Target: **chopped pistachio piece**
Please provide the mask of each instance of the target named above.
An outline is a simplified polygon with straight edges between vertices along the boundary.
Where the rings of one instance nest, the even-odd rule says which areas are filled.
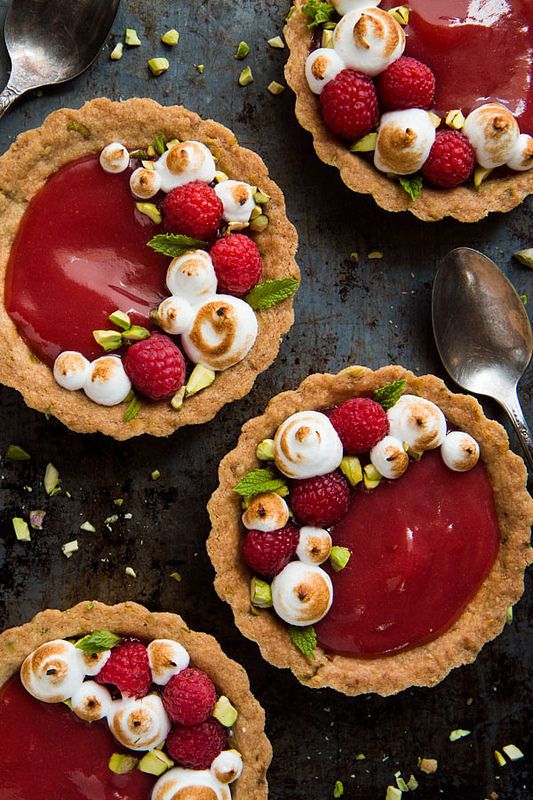
[[[84,521],[80,526],[80,530],[82,530],[88,532],[95,533],[96,529],[94,525],[90,522],[88,521]]]
[[[23,518],[19,517],[13,517],[12,522],[13,526],[17,540],[22,541],[31,541],[31,536],[29,527],[27,522]]]
[[[398,6],[389,10],[389,13],[400,25],[405,26],[409,23],[409,16],[410,12],[408,7],[404,6]]]
[[[108,764],[109,769],[116,774],[122,775],[131,772],[136,766],[138,762],[138,759],[134,757],[117,753],[113,753],[110,758]]]
[[[125,41],[126,45],[131,46],[141,46],[141,41],[138,36],[136,30],[132,28],[126,28],[125,33]]]
[[[251,221],[249,226],[250,230],[257,232],[262,232],[268,227],[269,223],[269,219],[266,215],[262,214]]]
[[[149,144],[147,148],[147,156],[154,158],[157,154],[156,150],[153,144]]]
[[[274,439],[265,439],[258,444],[256,448],[256,457],[261,461],[270,461],[274,460]]]
[[[146,753],[137,765],[139,770],[145,773],[157,776],[161,775],[174,765],[174,762],[162,751],[156,749]]]
[[[265,581],[256,577],[252,577],[251,586],[250,590],[251,594],[251,601],[254,606],[260,608],[268,608],[272,607],[272,597],[271,586]]]
[[[500,751],[496,750],[494,752],[494,756],[495,760],[498,765],[498,766],[502,767],[506,765],[506,760]]]
[[[108,516],[104,521],[105,526],[109,526],[117,522],[119,518],[117,514],[112,514],[114,515]]]
[[[505,617],[506,624],[512,624],[513,620],[513,614],[514,614],[513,610],[513,606],[509,606],[506,610],[506,619]]]
[[[128,403],[123,415],[123,420],[126,422],[130,422],[136,417],[139,412],[141,408],[141,402],[139,398],[132,390],[126,399]]]
[[[205,69],[205,65],[203,64],[198,64],[200,65],[195,65],[195,66],[197,70],[202,75]]]
[[[350,152],[372,152],[376,150],[377,135],[376,131],[371,133],[367,134],[352,144],[350,148]]]
[[[358,252],[355,252],[355,251],[350,254],[350,260],[355,263],[358,263],[359,261],[359,256]]]
[[[365,754],[361,753],[360,753],[356,755],[356,760],[359,761],[365,760],[366,758]]]
[[[471,734],[471,731],[463,729],[456,729],[452,730],[449,736],[449,741],[454,742]]]
[[[418,762],[418,766],[420,770],[426,774],[432,774],[436,772],[438,768],[438,762],[436,759],[426,758],[420,758]]]
[[[333,797],[335,800],[339,800],[344,794],[344,786],[342,782],[343,781],[337,780],[335,783],[333,791]]]
[[[128,341],[133,341],[135,342],[144,340],[149,338],[150,334],[149,330],[141,326],[133,325],[126,331],[122,334],[122,338]]]
[[[323,29],[321,37],[321,47],[330,49],[334,48],[334,31],[329,29]]]
[[[524,753],[514,744],[510,744],[503,747],[503,751],[511,761],[515,761],[520,759],[524,757]]]
[[[30,526],[34,529],[38,530],[42,530],[43,526],[44,517],[46,516],[46,511],[39,509],[35,509],[30,511],[29,518]]]
[[[250,51],[250,47],[245,41],[241,41],[237,47],[235,54],[235,58],[239,60],[244,59],[248,55]]]
[[[258,189],[254,193],[253,197],[256,204],[261,205],[266,205],[271,199],[269,195],[262,191]]]
[[[175,138],[166,142],[166,149],[169,150],[180,143],[180,139]]]
[[[374,250],[376,251],[373,251],[369,252],[367,258],[370,260],[379,260],[384,257],[382,256],[384,255],[382,251]]]
[[[180,36],[179,32],[175,29],[170,29],[161,36],[161,41],[165,44],[170,46],[174,46],[178,44]]]
[[[95,330],[92,332],[94,338],[98,345],[102,347],[105,352],[109,352],[117,349],[122,346],[122,337],[121,333],[114,330]]]
[[[182,577],[180,573],[176,572],[174,572],[170,574],[170,577],[177,582],[181,582],[182,581]]]
[[[364,485],[366,489],[373,489],[377,487],[380,483],[382,479],[381,475],[372,464],[367,464],[363,469],[363,479]]]
[[[268,85],[267,89],[271,94],[275,95],[275,96],[280,94],[284,91],[286,87],[278,82],[277,81],[273,81]]]
[[[154,469],[150,474],[151,480],[155,481],[159,479],[161,476],[161,474],[159,470],[158,469]]]
[[[329,559],[332,567],[335,572],[339,572],[345,568],[349,561],[351,556],[351,552],[348,548],[339,546],[332,547]]]
[[[401,800],[402,796],[402,792],[395,786],[389,785],[386,792],[386,800]]]
[[[145,202],[136,202],[136,207],[139,212],[147,216],[156,224],[161,224],[162,220],[162,216],[160,211],[153,203]]]
[[[59,477],[59,472],[55,466],[51,463],[48,463],[45,470],[44,481],[43,481],[45,490],[48,495],[52,496],[57,493],[56,491],[59,487],[60,480]]]
[[[177,411],[181,410],[184,401],[186,389],[183,386],[179,391],[175,393],[170,402],[171,407]]]
[[[531,247],[514,253],[514,257],[522,264],[528,267],[533,268],[533,247]]]
[[[122,58],[123,54],[123,42],[118,42],[113,49],[110,54],[110,59],[113,60],[119,60]]]
[[[216,375],[215,371],[198,363],[194,368],[187,382],[185,389],[185,396],[188,397],[206,388],[214,382]]]
[[[445,118],[445,124],[449,127],[455,130],[461,130],[464,126],[465,122],[465,118],[461,110],[462,109],[453,109],[448,112]]]
[[[431,121],[435,128],[439,127],[442,121],[441,117],[437,114],[434,112],[430,111],[429,113],[428,111],[428,117],[429,115]]]
[[[214,178],[216,183],[220,183],[228,180],[229,178],[227,174],[221,171],[216,171],[215,174],[215,178]]]
[[[155,57],[157,58],[152,58],[147,61],[148,67],[154,76],[160,76],[161,74],[169,69],[169,62],[167,58],[163,57]]]
[[[414,775],[411,774],[410,778],[407,782],[407,786],[410,791],[413,791],[417,789],[419,784]]]
[[[130,577],[135,578],[137,577],[136,574],[135,570],[130,566],[126,566],[125,569],[125,574]]]
[[[254,220],[255,219],[262,214],[262,209],[260,205],[255,205],[252,210],[250,214],[250,220]]]
[[[351,486],[355,486],[363,480],[363,472],[360,460],[357,456],[344,456],[341,462],[340,468],[342,473],[345,475]]]
[[[267,40],[267,44],[271,47],[275,49],[283,49],[285,46],[284,42],[281,36],[278,35]]]
[[[76,132],[80,134],[84,138],[90,138],[91,134],[91,130],[84,124],[78,121],[71,119],[67,124],[67,130]]]
[[[65,556],[69,558],[79,549],[78,540],[73,540],[62,545],[62,551]]]
[[[246,66],[241,72],[239,76],[238,82],[240,86],[246,86],[253,82],[254,78],[250,66]]]
[[[117,507],[121,507],[123,505],[124,501],[124,499],[122,498],[117,498],[113,499],[113,504],[117,506]]]
[[[474,185],[476,189],[480,190],[481,185],[490,174],[493,170],[489,168],[485,168],[478,165],[474,172]]]
[[[14,461],[26,461],[31,459],[31,457],[21,446],[11,444],[7,447],[6,454],[7,459]]]
[[[221,694],[217,701],[213,713],[213,717],[219,721],[225,728],[231,728],[235,723],[238,717],[238,712],[227,697]]]
[[[403,778],[400,772],[396,772],[394,778],[395,776],[397,786],[400,790],[400,791],[405,793],[409,791],[409,788],[407,784]]]
[[[124,311],[117,310],[110,314],[108,318],[110,322],[111,322],[123,330],[128,330],[131,326],[131,321],[129,316]]]

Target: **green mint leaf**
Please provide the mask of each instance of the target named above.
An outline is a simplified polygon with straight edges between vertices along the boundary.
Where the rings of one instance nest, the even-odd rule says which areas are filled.
[[[289,626],[289,634],[292,642],[306,657],[310,659],[314,658],[317,644],[317,639],[315,630],[313,626],[305,627],[299,627]]]
[[[404,392],[406,385],[406,380],[398,380],[377,389],[374,393],[374,399],[387,411],[394,406]]]
[[[309,0],[302,9],[302,13],[309,18],[308,27],[312,28],[331,21],[336,13],[335,7],[328,2],[324,2],[321,0]]]
[[[207,248],[207,243],[203,241],[179,234],[164,233],[166,234],[157,234],[146,244],[157,252],[158,252],[173,258],[177,257],[193,249]]]
[[[296,292],[299,286],[299,281],[290,277],[268,280],[255,286],[248,294],[245,299],[254,310],[261,310],[270,308],[290,297]]]
[[[31,456],[20,446],[11,444],[7,448],[6,455],[7,459],[14,461],[26,461],[31,459]]]
[[[264,469],[257,469],[245,475],[233,489],[233,491],[247,499],[259,494],[267,492],[277,492],[281,489],[287,488],[284,480],[275,476],[270,470]]]
[[[155,140],[154,138],[153,146],[157,154],[161,156],[165,153],[166,149],[166,140],[162,133],[156,135]]]
[[[133,420],[137,415],[141,407],[141,402],[137,395],[133,394],[125,411],[124,412],[123,419],[125,422],[129,422]]]
[[[422,176],[405,177],[401,176],[398,179],[401,186],[414,202],[420,195],[423,188],[423,180]]]
[[[96,653],[111,649],[121,642],[121,637],[107,630],[100,630],[87,635],[82,638],[76,643],[75,647],[89,653]]]

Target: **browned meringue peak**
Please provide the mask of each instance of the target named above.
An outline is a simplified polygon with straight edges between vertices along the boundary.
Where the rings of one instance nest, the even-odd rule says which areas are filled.
[[[199,363],[215,370],[224,370],[236,364],[245,357],[253,345],[257,336],[258,325],[256,316],[250,305],[236,297],[225,295],[216,295],[198,307],[191,329],[182,335],[182,345],[188,357],[195,363]]]
[[[70,643],[64,640],[58,639],[43,644],[27,657],[23,663],[20,672],[21,680],[25,688],[33,697],[44,702],[53,703],[62,702],[70,698],[80,687],[84,679],[84,663],[81,650],[77,649]]]
[[[85,681],[78,690],[73,695],[71,699],[71,707],[73,712],[80,718],[87,722],[93,722],[102,719],[107,716],[113,702],[110,692],[105,687],[98,684],[94,681]]]
[[[189,655],[184,647],[179,643],[173,640],[167,639],[158,639],[150,642],[147,648],[149,661],[153,679],[155,684],[162,685],[166,685],[172,676],[178,674],[189,665]]]
[[[346,65],[367,75],[374,76],[385,70],[388,66],[401,56],[405,47],[405,34],[403,29],[389,13],[379,8],[371,7],[361,10],[354,10],[344,15],[334,30],[334,48]]]
[[[273,492],[258,495],[253,498],[242,516],[242,520],[245,527],[250,530],[257,530],[265,532],[278,530],[286,525],[289,519],[289,510],[286,502],[281,496]]]
[[[160,777],[155,785],[152,793],[151,800],[231,800],[231,793],[229,787],[220,783],[208,770],[194,770],[176,767],[171,769]]]
[[[409,109],[407,110],[388,112],[382,116],[380,124],[374,157],[374,164],[380,171],[400,175],[407,175],[417,172],[426,161],[435,139],[435,129],[428,113],[420,109]]]
[[[520,134],[518,123],[512,113],[499,103],[487,103],[472,111],[466,119],[462,131],[469,139],[476,152],[477,160],[482,167],[489,169],[504,165],[511,156]]]
[[[133,750],[150,750],[156,748],[164,742],[170,730],[170,723],[159,695],[152,694],[140,699],[126,697],[113,703],[108,714],[108,725],[113,735],[119,743]]]
[[[297,561],[292,561],[272,580],[272,598],[274,610],[278,616],[290,625],[303,626],[312,625],[324,617],[330,609],[333,599],[333,589],[330,577],[324,570],[317,566]]]

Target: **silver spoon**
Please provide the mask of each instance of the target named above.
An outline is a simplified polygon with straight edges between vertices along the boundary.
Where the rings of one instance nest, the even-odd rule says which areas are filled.
[[[446,370],[455,382],[468,391],[488,396],[497,401],[508,414],[525,452],[529,469],[533,474],[533,437],[524,417],[517,394],[517,385],[532,357],[533,343],[531,327],[524,305],[512,285],[492,260],[476,250],[462,247],[453,250],[443,260],[434,282],[432,300],[433,329],[438,350]]]
[[[8,84],[0,94],[0,118],[15,100],[28,91],[70,80],[85,71],[95,59],[110,29],[121,0],[13,0],[5,18],[4,36],[12,67]]]

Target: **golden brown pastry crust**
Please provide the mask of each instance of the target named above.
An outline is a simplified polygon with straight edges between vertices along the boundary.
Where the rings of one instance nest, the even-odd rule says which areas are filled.
[[[449,216],[464,222],[478,221],[493,211],[507,212],[521,203],[533,190],[533,171],[516,173],[501,177],[489,177],[478,192],[472,184],[449,190],[425,186],[419,198],[413,202],[398,183],[377,170],[370,161],[351,152],[346,144],[329,131],[322,119],[318,97],[310,91],[303,68],[309,52],[312,35],[300,10],[306,0],[294,0],[294,10],[285,27],[284,34],[290,53],[285,69],[286,81],[296,94],[296,115],[302,127],[312,134],[315,151],[322,161],[339,169],[342,180],[352,191],[372,195],[379,206],[389,211],[409,211],[424,221],[434,221]]]
[[[330,687],[349,695],[373,692],[386,696],[414,685],[431,686],[442,680],[452,668],[474,661],[483,645],[501,632],[505,623],[506,610],[520,598],[524,589],[524,571],[533,556],[529,544],[530,527],[533,521],[533,502],[525,488],[527,474],[523,461],[509,450],[508,438],[501,425],[486,418],[478,402],[473,397],[451,393],[440,379],[431,375],[418,377],[399,366],[388,366],[374,372],[364,367],[350,367],[337,375],[317,374],[309,376],[297,390],[281,393],[270,401],[263,415],[250,420],[244,425],[236,448],[222,460],[219,470],[219,485],[208,505],[212,526],[207,548],[216,572],[215,587],[220,597],[231,605],[237,626],[245,636],[257,642],[265,659],[276,666],[290,669],[301,682],[313,688]],[[369,395],[377,388],[398,379],[407,379],[406,391],[426,397],[438,405],[452,424],[474,436],[480,445],[481,456],[492,483],[501,534],[501,544],[497,560],[477,594],[453,626],[432,642],[391,656],[366,659],[327,654],[319,648],[313,661],[306,658],[291,643],[286,624],[271,611],[252,611],[250,601],[250,573],[240,556],[242,536],[240,497],[231,490],[241,477],[258,466],[254,448],[262,439],[272,437],[279,424],[296,411],[328,407],[354,396]]]
[[[186,401],[178,413],[166,402],[144,402],[136,418],[127,424],[123,419],[125,404],[110,408],[92,403],[82,392],[68,392],[56,383],[49,368],[37,360],[20,336],[4,307],[5,275],[11,247],[20,221],[29,202],[51,174],[67,163],[85,155],[98,153],[106,144],[118,139],[131,149],[150,143],[158,132],[170,138],[195,139],[206,143],[218,160],[218,168],[231,176],[258,186],[271,197],[268,209],[270,223],[264,232],[253,235],[263,257],[265,279],[289,276],[299,279],[299,271],[294,258],[297,247],[297,233],[287,218],[283,194],[276,184],[269,179],[266,166],[258,155],[240,146],[232,132],[214,121],[201,119],[198,115],[180,106],[163,107],[151,100],[135,98],[121,102],[99,99],[88,102],[78,110],[62,109],[51,114],[39,128],[21,134],[0,161],[0,348],[3,354],[0,364],[0,382],[17,389],[30,407],[56,416],[71,429],[80,432],[101,432],[121,440],[145,433],[160,436],[168,435],[181,426],[207,422],[226,404],[242,397],[249,392],[258,374],[268,368],[277,355],[282,337],[291,327],[294,317],[291,299],[257,314],[259,332],[255,345],[245,359],[227,371],[218,374],[212,385]],[[75,128],[80,125],[87,127],[86,135]]]
[[[20,668],[26,656],[42,644],[53,639],[76,637],[102,629],[147,640],[166,638],[180,642],[190,654],[191,661],[212,678],[221,694],[226,695],[238,710],[239,714],[231,744],[242,754],[244,767],[241,777],[232,786],[233,800],[265,800],[268,795],[266,773],[272,757],[272,748],[264,732],[265,715],[263,709],[251,693],[247,674],[241,666],[226,656],[217,641],[210,635],[191,631],[179,615],[170,613],[153,613],[137,603],[126,602],[111,606],[96,601],[92,602],[84,601],[65,611],[47,610],[38,614],[28,623],[7,630],[0,635],[0,687]]]

